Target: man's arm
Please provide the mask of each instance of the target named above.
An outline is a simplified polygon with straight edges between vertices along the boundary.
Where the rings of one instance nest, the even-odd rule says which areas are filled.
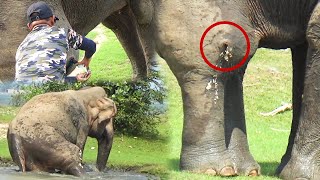
[[[83,60],[78,64],[83,64],[84,66],[89,67],[89,65],[92,55],[95,53],[96,49],[96,43],[90,39],[89,39],[85,37],[83,37],[82,43],[79,48],[80,49],[85,51],[85,54]]]
[[[68,31],[68,35],[67,39],[68,41],[69,47],[76,49],[80,49],[85,51],[85,55],[82,61],[79,62],[79,64],[83,64],[87,67],[89,67],[89,65],[92,55],[95,53],[96,49],[96,43],[90,39],[87,38],[75,32],[74,30],[70,29]]]

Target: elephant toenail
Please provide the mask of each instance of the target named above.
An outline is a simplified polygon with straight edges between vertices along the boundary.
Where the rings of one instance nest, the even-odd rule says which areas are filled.
[[[226,166],[228,167],[224,167],[220,172],[220,175],[223,176],[232,176],[236,175],[234,168],[232,167]]]
[[[255,170],[251,170],[248,175],[249,176],[259,176],[258,170],[254,169]]]
[[[207,170],[204,172],[204,173],[208,175],[213,175],[213,176],[217,175],[217,174],[216,170],[215,170],[211,168]]]

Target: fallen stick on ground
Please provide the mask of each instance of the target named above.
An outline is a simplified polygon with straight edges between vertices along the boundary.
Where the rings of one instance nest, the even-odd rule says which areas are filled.
[[[292,104],[290,103],[283,103],[285,104],[281,104],[283,105],[270,112],[265,113],[261,112],[260,115],[265,116],[273,116],[281,112],[283,112],[287,110],[291,110],[292,108]]]
[[[290,132],[290,130],[284,129],[271,128],[273,127],[269,128],[274,131],[283,132]]]
[[[247,87],[259,86],[260,84],[261,83],[258,83],[254,84],[245,84],[242,86]]]

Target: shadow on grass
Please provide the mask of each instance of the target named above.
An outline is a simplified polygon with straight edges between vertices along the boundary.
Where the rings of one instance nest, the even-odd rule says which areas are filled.
[[[276,168],[278,167],[279,163],[280,162],[258,162],[261,168],[262,177],[263,176],[277,177],[275,175]],[[176,158],[174,159],[170,159],[169,162],[168,169],[174,171],[178,172],[180,171],[179,167],[180,161],[180,159]]]
[[[181,170],[179,169],[180,159],[176,158],[174,159],[169,159],[168,169],[173,171],[177,171],[177,172]]]
[[[267,176],[276,177],[275,174],[276,168],[278,167],[279,163],[280,162],[258,162],[261,168],[261,172],[263,176]]]

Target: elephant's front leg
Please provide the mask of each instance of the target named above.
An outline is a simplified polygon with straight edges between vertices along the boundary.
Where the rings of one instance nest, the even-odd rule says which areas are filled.
[[[316,180],[320,179],[320,132],[319,134],[320,126],[320,52],[320,41],[319,43],[320,35],[320,3],[318,3],[314,10],[309,22],[307,32],[307,37],[309,45],[306,67],[306,71],[302,103],[301,112],[298,129],[292,149],[291,157],[289,161],[280,173],[280,177],[286,179],[312,179]]]
[[[236,174],[232,160],[231,154],[227,150],[225,139],[224,121],[225,117],[224,112],[224,82],[222,81],[220,76],[214,77],[207,72],[205,74],[203,70],[195,69],[184,74],[183,80],[179,80],[182,91],[183,102],[184,106],[184,122],[182,148],[180,167],[183,170],[198,172],[216,175],[228,176],[232,176]]]
[[[103,171],[105,169],[107,161],[109,157],[109,153],[110,154],[113,142],[113,138],[114,134],[113,123],[111,119],[110,121],[107,125],[101,137],[99,139],[99,137],[97,138],[98,142],[98,152],[96,166],[99,171]]]
[[[98,152],[97,157],[96,166],[99,171],[103,171],[105,169],[107,161],[108,161],[109,155],[110,154],[113,142],[114,131],[113,126],[113,118],[111,118],[99,124],[95,121],[89,133],[89,136],[97,139],[98,143]]]
[[[83,124],[85,125],[81,125],[79,129],[78,136],[77,134],[76,146],[78,146],[80,150],[79,155],[79,156],[82,162],[83,153],[85,145],[89,131],[89,129],[88,124]]]

